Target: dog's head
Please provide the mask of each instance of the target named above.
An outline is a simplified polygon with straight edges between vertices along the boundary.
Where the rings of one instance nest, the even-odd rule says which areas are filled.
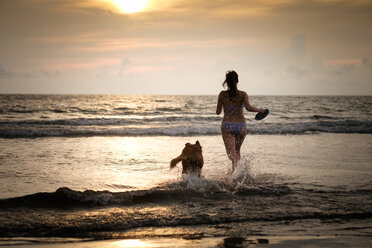
[[[195,141],[197,142],[194,144],[186,143],[182,153],[187,156],[201,156],[202,152],[202,148],[199,141]]]
[[[197,140],[195,144],[186,143],[185,146],[185,148],[188,148],[188,150],[200,151],[201,153],[202,149],[202,148],[199,141]]]

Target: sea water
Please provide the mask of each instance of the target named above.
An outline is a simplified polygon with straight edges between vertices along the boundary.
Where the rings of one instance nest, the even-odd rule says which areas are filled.
[[[221,116],[215,115],[216,96],[150,96],[106,95],[0,95],[0,199],[0,237],[46,237],[109,238],[145,236],[183,236],[200,237],[235,235],[336,235],[372,235],[370,224],[372,213],[372,96],[251,96],[251,105],[270,109],[270,115],[262,121],[254,121],[254,113],[245,113],[248,133],[242,148],[242,158],[236,171],[232,173],[220,133]],[[202,176],[181,175],[180,165],[170,172],[169,161],[180,154],[186,143],[195,143],[198,139],[203,147],[204,164]]]

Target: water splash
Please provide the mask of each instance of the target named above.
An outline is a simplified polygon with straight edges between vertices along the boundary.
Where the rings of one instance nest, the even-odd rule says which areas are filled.
[[[258,188],[258,184],[255,178],[256,178],[256,174],[254,168],[254,160],[251,158],[244,158],[239,162],[238,166],[232,174],[231,176],[234,184],[234,192],[238,192],[242,190],[245,190],[254,188]]]
[[[219,176],[214,176],[210,177],[202,175],[200,177],[195,174],[182,174],[178,177],[178,181],[173,184],[167,184],[171,188],[175,188],[180,187],[184,189],[192,190],[201,193],[212,194],[217,192],[222,193],[232,193],[255,189],[259,189],[259,184],[256,180],[256,175],[254,167],[255,162],[253,158],[248,157],[242,159],[236,169],[232,174],[230,170],[227,174],[222,174]]]

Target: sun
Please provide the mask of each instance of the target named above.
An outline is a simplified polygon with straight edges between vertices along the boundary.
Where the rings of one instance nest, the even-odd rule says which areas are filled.
[[[148,0],[112,0],[112,3],[118,7],[121,12],[128,13],[134,13],[142,11],[145,9],[147,4],[148,4]]]

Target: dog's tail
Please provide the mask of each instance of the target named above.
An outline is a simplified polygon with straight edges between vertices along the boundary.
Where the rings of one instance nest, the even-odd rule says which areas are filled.
[[[182,161],[183,158],[181,154],[179,157],[178,155],[178,157],[171,160],[170,165],[170,169],[173,169],[176,165],[178,163],[181,161]]]

